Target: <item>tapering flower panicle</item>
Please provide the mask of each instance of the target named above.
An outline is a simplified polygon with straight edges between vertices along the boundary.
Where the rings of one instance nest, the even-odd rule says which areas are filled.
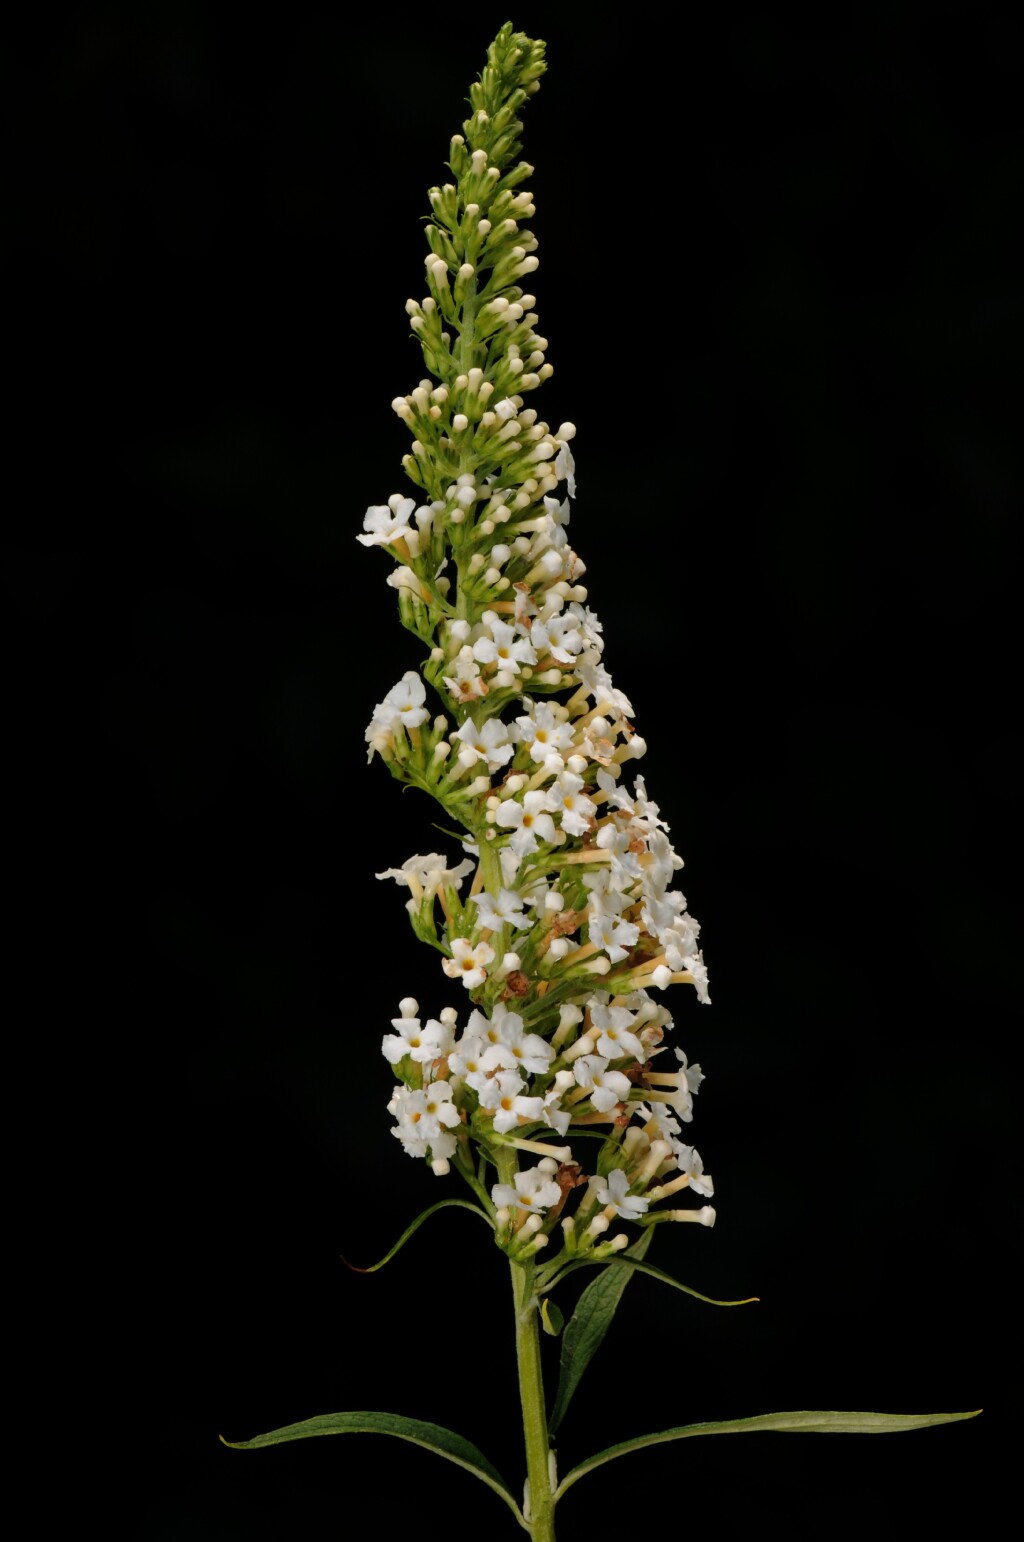
[[[702,1003],[709,1001],[697,923],[672,881],[681,865],[659,810],[631,765],[647,747],[632,725],[633,708],[603,665],[604,641],[567,528],[576,491],[571,422],[552,430],[526,402],[552,372],[528,280],[538,266],[529,165],[519,159],[520,112],[544,70],[544,45],[515,32],[503,26],[470,93],[472,112],[450,146],[451,181],[431,189],[425,295],[406,306],[429,376],[392,404],[415,437],[403,465],[417,496],[396,493],[367,511],[359,541],[389,554],[401,621],[422,643],[426,655],[378,703],[366,732],[370,759],[378,753],[396,778],[429,792],[465,833],[463,862],[432,853],[379,873],[408,889],[407,905],[415,933],[441,951],[443,974],[467,991],[464,1020],[452,1006],[423,1022],[416,1001],[404,1000],[381,1046],[398,1079],[390,1105],[403,1148],[444,1173],[454,1164],[481,1194],[477,1163],[517,1147],[527,1164],[489,1192],[497,1240],[513,1257],[529,1258],[558,1234],[563,1254],[603,1257],[627,1245],[625,1234],[604,1235],[619,1220],[643,1227],[667,1220],[715,1221],[713,1208],[655,1208],[688,1187],[705,1200],[714,1192],[698,1153],[680,1139],[703,1075],[678,1049],[662,1071],[672,1018],[657,996],[671,983],[691,983]],[[593,1127],[607,1138],[572,1146],[574,1132]]]

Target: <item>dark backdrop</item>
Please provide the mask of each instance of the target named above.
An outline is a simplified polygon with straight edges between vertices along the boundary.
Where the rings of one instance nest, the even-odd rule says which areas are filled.
[[[469,1478],[410,1447],[366,1437],[236,1455],[216,1443],[338,1408],[386,1408],[451,1424],[513,1475],[520,1467],[505,1265],[463,1211],[442,1215],[380,1276],[347,1273],[338,1255],[371,1262],[421,1207],[453,1189],[407,1159],[391,1136],[380,1038],[404,993],[433,1013],[454,996],[374,871],[439,844],[430,806],[366,764],[361,733],[376,701],[418,655],[395,617],[386,559],[355,544],[364,508],[401,488],[406,435],[388,405],[423,373],[402,304],[422,291],[422,220],[468,85],[505,11],[275,5],[248,17],[217,4],[106,4],[6,27],[11,186],[8,586],[15,706],[27,773],[14,824],[30,857],[17,895],[32,972],[23,1033],[43,1048],[31,1126],[45,1143],[62,1095],[73,1132],[39,1212],[56,1261],[38,1274],[64,1325],[44,1384],[93,1426],[102,1403],[99,1516],[147,1541],[363,1536],[358,1502],[373,1495],[384,1532],[512,1534],[497,1503]],[[534,285],[556,375],[539,402],[549,422],[577,421],[575,534],[614,672],[650,745],[646,778],[686,859],[685,890],[703,924],[714,1009],[678,997],[679,1040],[707,1071],[692,1134],[717,1182],[718,1227],[659,1235],[656,1261],[710,1295],[760,1295],[760,1305],[724,1313],[638,1280],[566,1423],[562,1465],[642,1429],[779,1408],[988,1409],[974,1424],[873,1442],[760,1436],[658,1449],[606,1470],[566,1500],[562,1535],[581,1535],[586,1519],[744,1537],[760,1521],[808,1538],[851,1528],[988,1527],[1006,1375],[1010,1259],[1010,948],[1020,902],[1009,850],[1017,734],[1008,702],[1021,442],[1011,374],[1020,357],[1020,31],[1002,7],[869,7],[808,23],[760,6],[570,17],[567,7],[528,5],[513,21],[549,39],[550,74],[526,118],[542,263]]]

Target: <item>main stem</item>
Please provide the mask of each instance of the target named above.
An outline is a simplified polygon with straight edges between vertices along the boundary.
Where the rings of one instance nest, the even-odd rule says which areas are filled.
[[[550,1475],[548,1434],[541,1359],[540,1314],[533,1300],[534,1268],[532,1261],[521,1263],[510,1260],[515,1318],[518,1373],[530,1498],[529,1529],[533,1542],[555,1542],[554,1516],[555,1504]],[[515,1157],[511,1151],[499,1158],[499,1175],[502,1182],[511,1182],[515,1171]]]
[[[556,1542],[554,1524],[555,1501],[550,1477],[549,1446],[540,1345],[540,1313],[533,1301],[535,1266],[531,1259],[523,1263],[510,1260],[515,1320],[518,1373],[530,1499],[528,1522],[532,1542]],[[486,890],[496,896],[501,888],[501,871],[498,855],[482,830],[478,833],[479,857]],[[517,1168],[517,1158],[514,1149],[504,1147],[496,1154],[499,1182],[512,1185]]]

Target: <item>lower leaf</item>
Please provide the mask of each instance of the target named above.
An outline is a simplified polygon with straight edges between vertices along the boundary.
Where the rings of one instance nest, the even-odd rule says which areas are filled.
[[[605,1449],[570,1472],[560,1484],[555,1495],[556,1502],[583,1476],[615,1458],[645,1447],[698,1435],[767,1431],[790,1432],[879,1433],[903,1431],[960,1421],[976,1417],[982,1409],[964,1412],[905,1415],[871,1412],[815,1411],[779,1412],[733,1420],[711,1422],[674,1428],[630,1440]]]
[[[233,1449],[249,1450],[316,1436],[351,1433],[388,1434],[421,1446],[453,1462],[482,1480],[509,1506],[524,1529],[528,1529],[520,1509],[503,1478],[487,1459],[472,1443],[448,1429],[429,1422],[384,1412],[360,1411],[318,1416],[265,1433],[246,1441],[230,1442],[221,1437],[222,1443]]]

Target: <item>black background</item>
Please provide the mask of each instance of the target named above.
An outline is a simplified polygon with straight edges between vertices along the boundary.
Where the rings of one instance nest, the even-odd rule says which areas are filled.
[[[402,303],[423,293],[421,218],[501,11],[386,7],[343,20],[338,7],[290,4],[246,15],[215,4],[91,5],[6,27],[10,356],[8,586],[12,703],[25,770],[13,827],[29,857],[15,894],[29,974],[20,1037],[42,1047],[29,1099],[32,1141],[63,1154],[29,1214],[29,1292],[48,1297],[41,1390],[100,1436],[98,1516],[145,1540],[363,1536],[367,1503],[384,1532],[514,1534],[491,1494],[417,1449],[363,1436],[242,1455],[217,1444],[335,1408],[383,1408],[450,1424],[514,1476],[521,1468],[505,1264],[465,1212],[443,1213],[379,1276],[348,1273],[338,1255],[372,1262],[423,1205],[456,1190],[405,1157],[391,1136],[381,1038],[402,994],[461,1006],[374,871],[441,844],[430,806],[366,763],[361,732],[377,700],[418,655],[395,615],[386,559],[355,544],[364,509],[400,489],[407,434],[388,406],[423,374]],[[564,6],[529,5],[512,20],[549,41],[550,72],[526,119],[542,263],[533,285],[556,373],[537,403],[551,424],[574,419],[579,490],[572,526],[615,674],[651,747],[643,770],[687,863],[683,886],[703,927],[714,1009],[676,994],[680,1041],[707,1072],[691,1133],[717,1183],[718,1226],[661,1232],[653,1260],[709,1295],[760,1295],[760,1305],[722,1312],[638,1279],[565,1424],[561,1466],[641,1430],[781,1408],[987,1409],[975,1423],[871,1442],[761,1436],[660,1448],[608,1468],[565,1500],[559,1535],[649,1523],[743,1537],[759,1522],[808,1537],[873,1526],[985,1531],[999,1472],[1013,1267],[1009,957],[1020,906],[1009,835],[1018,796],[1010,653],[1021,474],[1015,371],[1020,355],[1021,31],[1006,8],[941,3],[805,17],[763,6],[572,16]]]

